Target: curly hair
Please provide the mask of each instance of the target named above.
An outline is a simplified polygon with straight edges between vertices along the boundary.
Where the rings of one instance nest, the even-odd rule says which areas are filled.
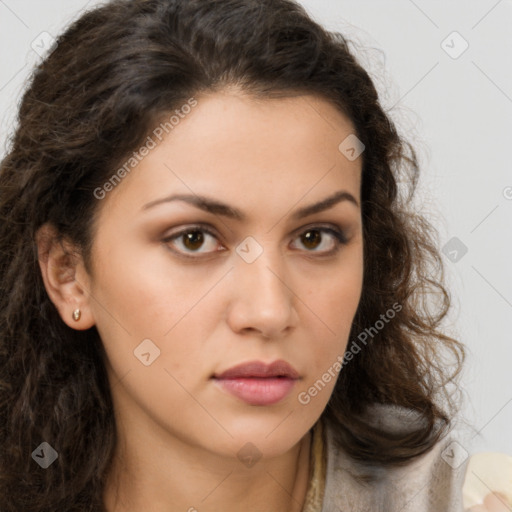
[[[349,49],[350,42],[339,33],[329,32],[312,19],[301,6],[289,0],[113,0],[82,15],[58,38],[54,51],[34,69],[19,108],[16,126],[0,168],[0,507],[2,512],[37,511],[105,511],[102,498],[104,480],[111,465],[117,438],[112,401],[105,368],[106,355],[96,327],[79,332],[65,325],[47,294],[38,263],[36,232],[45,222],[54,225],[61,240],[68,239],[79,247],[88,270],[99,202],[94,193],[135,148],[139,147],[162,116],[183,104],[189,97],[235,85],[256,98],[298,93],[313,94],[328,100],[350,119],[363,145],[361,194],[364,246],[364,287],[349,337],[355,337],[397,302],[402,308],[341,372],[322,418],[334,425],[337,441],[353,458],[385,465],[403,464],[431,449],[450,429],[457,405],[448,387],[456,384],[465,356],[463,344],[441,332],[441,324],[450,307],[450,296],[443,282],[443,262],[437,248],[437,230],[410,205],[418,182],[418,160],[412,145],[403,139],[381,106],[373,82]],[[392,404],[419,413],[424,420],[411,431],[393,435],[371,422],[366,412],[371,404]],[[60,456],[49,471],[41,471],[30,455],[42,441],[51,439]]]

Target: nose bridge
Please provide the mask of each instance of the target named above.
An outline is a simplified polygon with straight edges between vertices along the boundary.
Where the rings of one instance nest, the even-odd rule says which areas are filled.
[[[242,281],[249,286],[252,286],[259,297],[267,295],[288,295],[288,290],[283,282],[285,270],[283,262],[283,257],[279,250],[270,247],[270,241],[266,244],[258,242],[252,237],[248,237],[236,250],[241,259],[237,262],[236,269],[237,273]]]
[[[263,331],[280,331],[290,324],[293,307],[293,296],[291,284],[287,282],[287,274],[283,256],[278,248],[276,249],[270,247],[270,243],[259,242],[249,236],[237,249],[238,256],[234,271],[235,282],[238,289],[236,295],[238,304],[235,308],[238,312],[238,319],[244,322],[244,327],[250,327]]]

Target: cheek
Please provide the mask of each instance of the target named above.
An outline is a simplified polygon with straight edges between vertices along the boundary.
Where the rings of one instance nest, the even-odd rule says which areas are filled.
[[[102,263],[97,265],[98,270],[93,289],[93,295],[97,300],[94,306],[98,317],[98,323],[107,324],[112,323],[117,331],[121,330],[133,338],[162,337],[200,300],[208,280],[201,283],[201,278],[191,280],[186,278],[178,266],[170,264],[170,258],[163,247],[156,245],[149,250],[140,248],[140,244],[120,243],[98,252],[96,260]]]
[[[310,290],[308,301],[311,305],[313,311],[318,312],[318,316],[323,322],[331,334],[335,333],[337,337],[341,336],[349,330],[360,300],[362,289],[363,273],[362,264],[357,259],[353,265],[348,265],[323,277],[321,281],[317,281],[315,288]]]
[[[203,342],[214,328],[212,324],[215,304],[213,294],[207,293],[219,278],[212,272],[207,276],[194,274],[193,280],[177,266],[171,266],[165,258],[165,252],[160,248],[161,253],[147,251],[144,259],[138,256],[136,250],[126,251],[128,255],[122,262],[121,267],[109,264],[118,259],[123,250],[108,252],[111,256],[99,270],[92,290],[95,300],[93,305],[96,325],[106,351],[108,360],[118,379],[130,371],[130,380],[136,381],[147,387],[149,375],[161,374],[162,380],[153,383],[159,390],[171,377],[165,372],[165,368],[181,382],[191,381],[190,368],[195,368],[202,358]],[[143,364],[144,358],[154,361],[148,367]]]
[[[333,365],[343,357],[349,340],[349,335],[362,292],[362,265],[355,265],[346,271],[341,271],[334,276],[330,277],[329,282],[317,287],[315,292],[310,294],[307,302],[313,306],[311,308],[317,316],[314,323],[316,332],[310,336],[314,341],[314,347],[311,354],[311,369],[310,380],[316,380],[329,370],[333,371]],[[334,380],[326,385],[334,388]]]

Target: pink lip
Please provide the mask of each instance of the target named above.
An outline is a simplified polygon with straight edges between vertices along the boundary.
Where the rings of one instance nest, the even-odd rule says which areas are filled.
[[[298,372],[290,365],[285,361],[279,360],[269,365],[259,361],[253,361],[235,366],[213,377],[216,383],[225,390],[241,399],[251,405],[270,405],[278,402],[285,398],[291,391],[299,377]]]

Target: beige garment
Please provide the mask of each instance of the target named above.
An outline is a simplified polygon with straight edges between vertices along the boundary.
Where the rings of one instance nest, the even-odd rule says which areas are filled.
[[[374,483],[366,486],[357,483],[352,476],[353,472],[357,473],[362,468],[333,446],[332,431],[319,419],[313,428],[310,455],[309,481],[302,512],[359,512],[363,511],[404,512],[409,510],[417,512],[461,512],[484,500],[490,494],[499,495],[500,502],[507,502],[511,510],[512,484],[512,457],[499,453],[479,453],[469,457],[460,443],[449,437],[441,441],[428,453],[404,468],[384,469]],[[369,465],[370,472],[380,471]]]
[[[324,493],[326,465],[326,455],[324,447],[323,430],[323,426],[320,418],[316,423],[313,428],[310,455],[310,476],[304,504],[301,512],[321,512]]]
[[[385,468],[370,464],[357,463],[335,444],[333,427],[329,423],[319,420],[313,428],[310,456],[310,477],[302,512],[463,512],[462,491],[468,460],[457,465],[452,463],[463,456],[461,447],[448,436],[439,442],[427,453],[419,457],[406,466]],[[404,421],[399,421],[400,412],[386,407],[375,411],[384,422],[395,422],[396,431],[404,428]],[[363,479],[357,477],[365,475]]]

